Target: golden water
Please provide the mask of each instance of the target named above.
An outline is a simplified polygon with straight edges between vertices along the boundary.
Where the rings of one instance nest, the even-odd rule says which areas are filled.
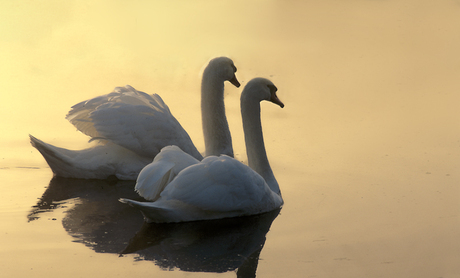
[[[460,219],[460,80],[460,2],[456,1],[327,1],[118,1],[4,1],[0,3],[0,70],[1,84],[0,103],[1,129],[0,172],[2,179],[0,206],[2,248],[0,252],[2,274],[6,277],[81,277],[85,276],[172,277],[235,277],[239,256],[250,256],[246,263],[256,267],[257,277],[460,277]],[[114,87],[129,84],[141,91],[160,94],[201,151],[204,151],[199,105],[200,74],[209,59],[223,55],[231,57],[238,68],[237,75],[243,87],[252,77],[268,77],[277,85],[279,98],[286,104],[284,110],[268,103],[263,104],[263,125],[268,155],[286,202],[281,213],[272,223],[259,257],[242,248],[263,243],[264,233],[249,236],[244,222],[236,234],[243,235],[229,248],[227,233],[219,237],[200,232],[201,227],[176,227],[177,234],[163,227],[153,231],[166,239],[161,244],[121,256],[117,255],[143,233],[135,237],[142,225],[141,215],[116,201],[118,197],[135,197],[131,183],[118,183],[51,180],[52,174],[43,158],[28,142],[29,133],[49,143],[72,149],[84,148],[88,139],[64,119],[72,104],[112,91]],[[237,157],[246,160],[239,110],[239,89],[226,85],[226,107]],[[216,254],[226,248],[233,252],[221,266],[230,270],[217,275],[219,269],[200,265],[197,252]],[[220,244],[222,249],[207,249]]]

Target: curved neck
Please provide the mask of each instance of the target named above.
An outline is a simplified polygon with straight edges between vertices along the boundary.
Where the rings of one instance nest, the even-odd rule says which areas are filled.
[[[262,176],[272,191],[280,195],[280,189],[269,163],[265,149],[260,114],[260,101],[246,97],[246,98],[241,97],[241,109],[245,141],[249,167]]]
[[[224,98],[224,81],[218,77],[216,75],[212,69],[206,68],[203,74],[201,89],[201,101],[202,125],[206,151],[205,152],[205,156],[225,154],[233,157],[232,140],[225,113]]]

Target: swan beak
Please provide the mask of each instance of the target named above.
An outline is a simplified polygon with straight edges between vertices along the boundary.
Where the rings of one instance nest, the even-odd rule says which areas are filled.
[[[284,105],[278,97],[277,98],[276,92],[272,92],[271,95],[269,102],[270,101],[278,105],[282,108],[284,107]]]
[[[229,82],[238,88],[240,87],[240,84],[235,75],[229,80]]]

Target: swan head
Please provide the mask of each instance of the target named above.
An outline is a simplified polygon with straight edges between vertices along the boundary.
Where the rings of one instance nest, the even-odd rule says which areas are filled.
[[[284,105],[278,97],[276,93],[278,88],[269,80],[265,78],[255,78],[248,82],[243,91],[241,95],[241,99],[247,98],[252,99],[259,102],[265,100],[272,102],[278,105],[283,109]]]
[[[240,85],[239,81],[237,79],[235,74],[237,70],[237,69],[233,62],[230,58],[224,57],[219,57],[211,60],[205,70],[205,72],[207,71],[211,72],[219,77],[224,81],[228,81],[234,85],[234,86],[239,87]]]

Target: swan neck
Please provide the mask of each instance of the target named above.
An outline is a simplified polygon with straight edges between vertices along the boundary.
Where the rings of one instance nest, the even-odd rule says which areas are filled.
[[[225,112],[224,97],[224,80],[218,77],[212,68],[206,68],[203,74],[201,89],[201,101],[202,121],[202,125],[206,151],[205,152],[205,156],[225,154],[233,157],[233,152],[231,136]]]
[[[263,136],[260,113],[260,102],[256,100],[247,98],[241,98],[241,108],[245,141],[249,167],[262,176],[272,191],[280,195],[280,189],[269,163],[266,152]]]

